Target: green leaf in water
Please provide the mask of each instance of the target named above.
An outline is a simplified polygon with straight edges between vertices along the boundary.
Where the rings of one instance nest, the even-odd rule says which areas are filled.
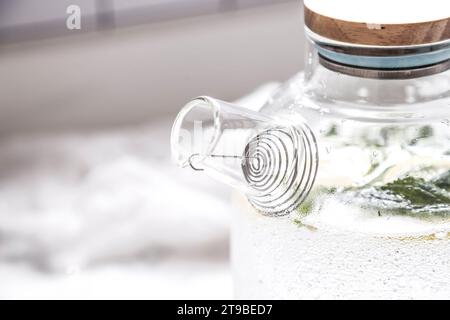
[[[450,192],[450,170],[443,174],[441,176],[434,180],[434,182],[436,186],[449,192]]]
[[[305,228],[309,230],[310,231],[314,232],[318,230],[316,227],[310,225],[304,224],[301,220],[297,219],[294,220],[294,224],[295,224],[300,228]]]
[[[338,129],[336,124],[333,124],[330,128],[325,135],[325,136],[329,137],[333,136],[337,136],[338,134]]]
[[[312,210],[314,205],[314,200],[316,200],[312,197],[310,196],[301,203],[297,209],[298,213],[299,213],[303,216],[305,216],[309,214]]]
[[[410,145],[415,145],[420,141],[418,140],[429,138],[433,136],[434,132],[432,127],[428,125],[421,127],[418,131],[418,136],[412,140],[411,139]]]
[[[434,181],[430,181],[428,182],[421,178],[410,177],[406,177],[387,184],[378,188],[381,190],[400,197],[404,200],[408,201],[411,206],[418,207],[441,204],[446,204],[450,205],[450,194],[444,189],[439,186],[441,186],[448,182],[448,180],[442,180],[442,182]],[[449,179],[448,175],[446,179]]]
[[[318,198],[323,195],[330,195],[336,193],[336,189],[335,188],[331,188],[319,187],[320,188],[313,189],[313,190],[303,202],[297,207],[297,212],[301,215],[299,216],[304,217],[311,213]]]

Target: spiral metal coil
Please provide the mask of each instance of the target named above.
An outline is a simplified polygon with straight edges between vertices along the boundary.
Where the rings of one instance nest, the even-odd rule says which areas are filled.
[[[299,206],[305,200],[313,185],[316,177],[318,164],[318,153],[316,140],[308,126],[304,125],[293,127],[276,127],[260,133],[250,140],[244,151],[241,165],[244,177],[249,185],[251,192],[247,194],[248,199],[255,209],[263,214],[271,216],[280,216],[288,214]]]

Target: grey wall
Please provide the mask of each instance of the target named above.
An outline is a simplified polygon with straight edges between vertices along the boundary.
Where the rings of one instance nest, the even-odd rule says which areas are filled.
[[[264,82],[276,80],[285,80],[303,67],[303,31],[301,5],[300,0],[200,16],[95,32],[82,33],[78,35],[0,44],[0,133],[24,131],[82,128],[138,123],[162,116],[174,116],[177,110],[190,98],[205,94],[228,100],[232,100],[245,94]]]

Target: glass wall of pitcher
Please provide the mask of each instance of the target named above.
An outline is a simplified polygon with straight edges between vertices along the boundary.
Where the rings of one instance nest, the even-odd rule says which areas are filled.
[[[294,122],[298,116],[309,125],[316,138],[319,151],[319,166],[315,183],[307,199],[286,217],[270,218],[256,213],[241,196],[235,195],[235,201],[239,209],[234,215],[232,253],[237,298],[446,298],[450,297],[450,73],[447,60],[434,65],[432,71],[428,65],[390,71],[350,66],[334,62],[321,54],[322,46],[314,34],[310,33],[306,70],[281,87],[260,112],[290,117]]]

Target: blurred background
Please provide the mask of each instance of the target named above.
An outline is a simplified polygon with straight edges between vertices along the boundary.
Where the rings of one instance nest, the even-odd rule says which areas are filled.
[[[0,298],[60,298],[201,299],[232,298],[232,285],[228,254],[230,203],[230,190],[192,172],[176,168],[170,161],[170,126],[177,112],[189,99],[201,95],[208,95],[257,109],[279,84],[303,69],[303,47],[302,2],[294,0],[0,0]],[[81,29],[69,30],[66,25],[67,7],[77,5],[81,10]]]

